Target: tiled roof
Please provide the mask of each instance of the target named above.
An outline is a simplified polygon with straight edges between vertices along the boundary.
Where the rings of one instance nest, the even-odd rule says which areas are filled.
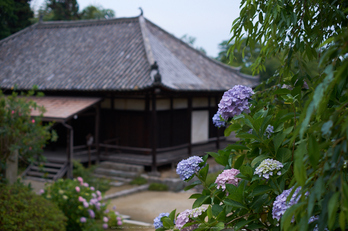
[[[144,18],[140,17],[103,20],[95,20],[59,22],[44,22],[38,23],[0,41],[0,88],[8,89],[16,84],[19,89],[31,89],[33,85],[37,85],[41,90],[118,91],[129,91],[150,88],[153,84],[153,79],[150,68],[153,63],[157,61],[162,79],[162,86],[171,90],[197,91],[215,91],[226,90],[237,84],[252,86],[257,85],[257,79],[242,75],[238,70],[219,63],[197,51]]]

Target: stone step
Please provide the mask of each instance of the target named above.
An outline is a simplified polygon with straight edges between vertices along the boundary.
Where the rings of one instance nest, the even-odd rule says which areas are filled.
[[[131,172],[143,173],[144,171],[144,166],[128,164],[121,163],[117,163],[108,161],[103,161],[105,162],[100,163],[98,167],[98,168],[109,169],[124,171]]]
[[[119,170],[110,169],[106,169],[98,167],[94,172],[94,173],[99,175],[103,175],[107,177],[117,177],[126,178],[130,178],[132,179],[137,177],[140,176],[140,173],[136,172],[131,172]]]
[[[100,174],[98,174],[94,173],[93,175],[98,178],[106,178],[110,180],[125,182],[129,182],[133,180],[132,179],[121,177],[112,176],[108,176]]]
[[[106,200],[116,198],[123,196],[129,195],[134,193],[147,190],[149,186],[149,184],[144,184],[146,185],[143,185],[129,189],[121,191],[111,194],[107,195],[103,197],[103,200]]]

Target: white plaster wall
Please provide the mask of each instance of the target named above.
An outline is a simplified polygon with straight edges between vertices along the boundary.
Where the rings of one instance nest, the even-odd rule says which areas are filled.
[[[209,102],[207,97],[195,97],[197,98],[193,98],[192,101],[192,106],[193,108],[202,107],[208,107],[209,103],[208,105]]]
[[[191,123],[192,121],[191,139],[192,143],[195,143],[208,141],[209,137],[209,133],[208,135],[209,129],[209,112],[207,111],[193,111],[192,114],[192,118]]]
[[[114,101],[114,105],[115,109],[126,110],[141,110],[141,111],[145,110],[145,100],[137,99],[115,99]]]
[[[159,110],[170,110],[170,99],[157,99],[156,104],[156,109]]]
[[[186,98],[175,98],[177,99],[173,99],[173,108],[176,109],[183,109],[187,108],[188,104],[188,102]]]

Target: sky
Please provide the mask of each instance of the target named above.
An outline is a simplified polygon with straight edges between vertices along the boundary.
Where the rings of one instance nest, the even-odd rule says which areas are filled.
[[[239,15],[240,0],[151,0],[78,0],[80,11],[88,5],[100,6],[105,9],[110,9],[115,10],[116,18],[125,17],[134,17],[140,14],[139,6],[143,9],[143,16],[166,31],[179,38],[185,35],[191,36],[197,38],[193,47],[201,47],[206,50],[208,56],[216,58],[219,52],[218,44],[225,40],[227,40],[231,37],[230,32],[232,23]],[[44,0],[31,0],[31,7],[36,10],[43,5]]]

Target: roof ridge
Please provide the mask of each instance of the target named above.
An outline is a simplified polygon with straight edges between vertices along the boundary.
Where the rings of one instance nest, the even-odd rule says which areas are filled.
[[[72,27],[77,26],[75,27],[81,26],[96,25],[103,24],[114,23],[130,21],[135,21],[138,19],[138,15],[137,17],[124,17],[120,18],[102,19],[97,19],[79,20],[59,21],[47,21],[39,22],[38,25],[40,27],[49,27],[70,26]]]
[[[236,67],[230,66],[214,59],[210,57],[198,50],[186,43],[180,39],[169,33],[154,23],[147,19],[145,20],[150,23],[159,29],[166,34],[177,40],[182,44],[183,44],[190,49],[197,53],[204,58],[205,58],[224,68],[235,71],[240,74],[241,74],[240,77],[257,81],[259,80],[259,76],[258,75],[256,76],[248,75],[240,72],[241,67]]]
[[[148,33],[149,33],[146,27],[146,24],[145,19],[141,14],[139,17],[139,22],[142,35],[143,41],[145,48],[147,59],[149,63],[149,65],[153,65],[155,61],[150,42],[149,43]]]

